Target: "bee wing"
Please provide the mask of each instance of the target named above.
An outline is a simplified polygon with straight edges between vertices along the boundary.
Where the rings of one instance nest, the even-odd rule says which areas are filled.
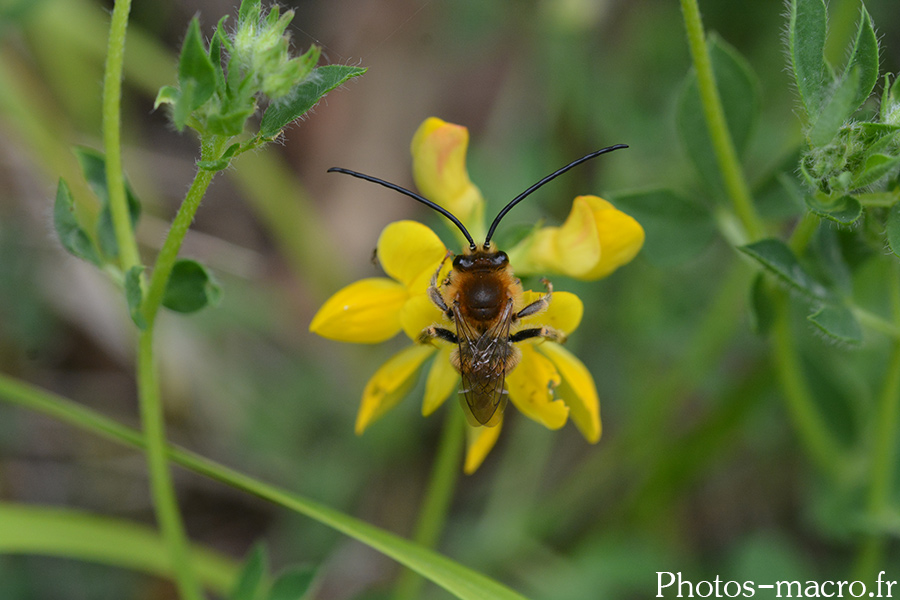
[[[513,301],[509,298],[499,318],[489,329],[480,334],[465,320],[456,306],[453,307],[459,343],[458,357],[462,383],[461,392],[465,399],[464,408],[478,424],[492,426],[498,423],[506,403],[508,394],[504,387],[507,368],[513,350],[509,340],[509,334],[513,312]]]

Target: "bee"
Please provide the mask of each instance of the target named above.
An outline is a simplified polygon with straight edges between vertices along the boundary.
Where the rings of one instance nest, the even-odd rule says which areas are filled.
[[[523,290],[520,282],[515,276],[506,253],[492,246],[491,239],[500,222],[512,208],[537,189],[576,166],[602,154],[627,147],[622,143],[590,153],[549,174],[510,201],[497,215],[480,247],[457,217],[444,208],[416,193],[397,185],[369,175],[337,167],[327,170],[349,175],[384,186],[412,198],[444,215],[460,230],[469,244],[462,254],[454,256],[449,252],[433,275],[427,293],[429,298],[454,326],[455,331],[435,324],[425,328],[418,336],[418,343],[430,343],[437,339],[457,345],[451,354],[451,362],[461,376],[460,403],[471,426],[497,426],[509,398],[504,379],[518,364],[522,353],[514,344],[529,339],[538,338],[561,342],[565,340],[565,334],[550,327],[517,329],[517,324],[523,319],[545,310],[551,302],[553,286],[544,278],[546,293],[536,300],[520,308]],[[452,267],[447,276],[439,283],[440,274],[446,262],[452,255]]]

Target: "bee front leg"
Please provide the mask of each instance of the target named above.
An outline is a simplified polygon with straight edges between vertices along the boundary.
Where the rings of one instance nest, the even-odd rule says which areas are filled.
[[[448,258],[452,257],[452,253],[448,251],[437,269],[432,276],[427,292],[430,299],[440,310],[452,318],[452,311],[446,303],[438,287],[438,283],[437,282],[439,274]]]
[[[546,309],[549,305],[551,300],[553,287],[551,282],[545,278],[541,280],[547,289],[547,293],[537,300],[526,306],[514,315],[514,320],[516,320],[536,314]]]

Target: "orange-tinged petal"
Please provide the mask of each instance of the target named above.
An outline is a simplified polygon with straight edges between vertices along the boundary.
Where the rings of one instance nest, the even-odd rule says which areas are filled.
[[[522,319],[520,329],[549,326],[568,335],[577,329],[582,319],[584,310],[583,303],[577,295],[564,291],[554,291],[547,309],[534,315]],[[522,306],[526,306],[540,298],[543,294],[539,292],[529,290],[522,293]]]
[[[553,390],[560,382],[560,375],[550,360],[535,351],[533,345],[525,344],[519,346],[523,354],[520,363],[512,372],[507,374],[506,381],[510,401],[525,415],[550,429],[559,429],[564,425],[568,417],[569,409],[563,401],[553,399]]]
[[[593,212],[600,241],[601,251],[600,261],[589,271],[572,276],[585,280],[595,280],[609,275],[619,267],[631,261],[640,250],[644,242],[645,234],[640,224],[632,217],[616,209],[611,203],[596,196],[581,196],[575,200],[583,199],[590,206]]]
[[[400,323],[407,336],[416,342],[422,330],[433,325],[437,325],[447,328],[454,329],[452,322],[448,319],[442,313],[426,294],[419,294],[412,297],[405,303],[400,311]]]
[[[446,122],[434,117],[425,120],[415,134],[411,146],[414,178],[419,191],[426,197],[447,209],[468,226],[473,227],[482,220],[484,202],[479,189],[470,182],[465,163],[468,141],[468,130],[464,127]],[[478,237],[475,230],[471,232]]]
[[[421,279],[431,277],[448,251],[437,235],[429,227],[414,221],[404,220],[391,223],[382,231],[377,244],[377,256],[382,267],[389,276],[411,288]]]
[[[596,443],[601,436],[602,428],[599,411],[599,399],[593,378],[583,363],[573,354],[555,342],[545,342],[539,346],[539,351],[550,359],[558,370],[562,377],[562,382],[557,391],[559,396],[569,408],[572,419],[585,438],[592,443]]]
[[[355,430],[357,434],[361,434],[372,423],[397,404],[406,394],[410,389],[415,381],[415,374],[424,361],[436,350],[432,346],[414,345],[402,350],[393,356],[377,370],[368,382],[364,390],[361,404],[358,412]]]
[[[454,346],[450,344],[443,344],[433,362],[427,376],[422,411],[423,416],[428,416],[444,403],[449,396],[457,390],[460,378],[459,374],[450,362],[450,354]]]
[[[467,438],[467,450],[464,465],[464,473],[471,474],[475,472],[483,462],[487,455],[494,446],[499,436],[502,426],[502,419],[493,427],[488,427],[482,426],[476,427],[466,424]]]
[[[333,340],[358,343],[375,343],[387,341],[401,330],[400,313],[409,296],[405,286],[386,278],[368,278],[353,283],[340,290],[327,300],[312,319],[309,331]]]

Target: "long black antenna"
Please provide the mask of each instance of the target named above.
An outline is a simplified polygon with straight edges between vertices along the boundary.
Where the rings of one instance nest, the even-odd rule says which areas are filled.
[[[601,149],[588,154],[574,161],[543,178],[513,199],[503,208],[494,220],[489,229],[483,246],[486,251],[489,248],[491,239],[499,223],[506,214],[517,204],[533,192],[545,184],[574,167],[595,157],[619,149],[627,148],[628,146],[624,144],[619,144]]]
[[[407,189],[400,186],[372,176],[346,169],[337,167],[329,168],[327,172],[336,172],[349,175],[378,184],[408,196],[437,211],[446,217],[458,227],[468,241],[471,250],[475,250],[477,246],[468,231],[458,218],[442,207],[431,201]]]

